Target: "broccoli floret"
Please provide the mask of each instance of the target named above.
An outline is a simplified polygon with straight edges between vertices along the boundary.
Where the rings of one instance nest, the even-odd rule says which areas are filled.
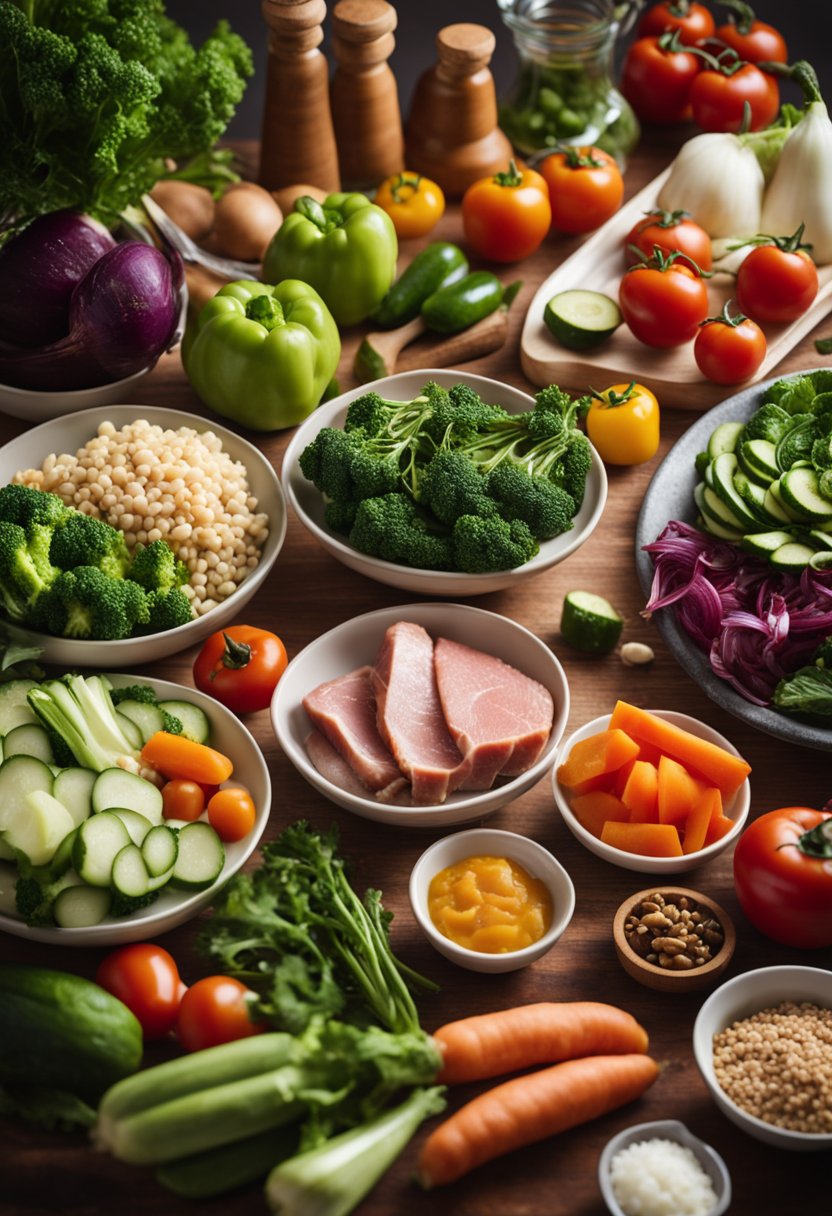
[[[46,594],[44,610],[49,632],[55,636],[102,641],[127,638],[150,620],[149,596],[136,584],[122,579],[111,578],[96,567],[80,566],[75,571],[62,571]]]
[[[45,727],[52,754],[53,763],[62,768],[75,767],[77,763],[75,756],[62,737],[52,727]]]
[[[331,525],[339,531],[344,531],[345,527],[336,527],[335,521],[348,519],[351,512],[363,498],[373,497],[400,489],[400,474],[397,458],[372,451],[362,431],[347,432],[334,428],[323,428],[302,453],[299,461],[302,473],[331,501],[338,505]]]
[[[407,566],[429,569],[453,569],[450,541],[447,535],[432,532],[411,499],[403,493],[392,493],[384,496],[365,500],[359,505],[349,539],[352,546],[362,553]]]
[[[452,534],[452,547],[455,567],[466,573],[486,573],[514,568],[530,560],[540,550],[526,523],[518,519],[508,522],[497,516],[490,518],[469,515],[460,517],[455,523]]]
[[[817,648],[812,657],[812,661],[816,667],[823,669],[832,669],[832,635],[824,639]]]
[[[162,715],[163,723],[162,729],[166,733],[180,735],[184,733],[184,726],[181,720],[164,709],[159,709]]]
[[[26,620],[35,604],[52,582],[56,573],[47,560],[33,555],[28,544],[26,530],[17,524],[0,520],[0,602],[9,618],[16,621]]]
[[[116,917],[128,916],[152,904],[159,896],[160,890],[150,891],[141,896],[130,897],[114,889],[111,894],[110,915]]]
[[[324,522],[330,530],[344,535],[348,535],[354,523],[359,501],[347,500],[330,500],[325,503],[324,516]]]
[[[496,514],[496,505],[487,495],[485,481],[474,465],[464,454],[451,450],[440,450],[425,467],[419,476],[417,494],[421,504],[431,510],[440,522],[451,527],[461,515],[479,515],[488,516]]]
[[[164,540],[155,540],[135,554],[127,575],[130,580],[137,583],[148,591],[168,591],[182,586],[190,582],[190,572],[184,562],[178,560],[170,546]]]
[[[135,633],[142,635],[167,631],[188,623],[194,615],[190,601],[181,589],[175,588],[169,591],[149,593],[146,598],[149,614],[148,619],[136,626]]]
[[[591,468],[592,456],[590,444],[582,432],[574,432],[573,439],[563,456],[561,462],[562,475],[556,481],[573,499],[576,513],[580,509],[585,495],[587,477]]]
[[[122,730],[109,692],[109,682],[100,676],[85,677],[75,675],[59,680],[47,680],[29,689],[28,700],[31,708],[46,727],[55,731],[65,742],[79,764],[96,772],[113,767],[120,767],[123,760],[136,761],[137,755]]]
[[[486,480],[488,494],[499,504],[500,514],[507,520],[519,519],[526,523],[533,536],[539,540],[549,539],[562,533],[571,528],[576,508],[573,498],[563,489],[544,478],[530,476],[518,466],[504,462],[496,467],[488,476]]]
[[[163,720],[163,730],[172,734],[182,734],[184,728],[180,719],[160,708],[159,703],[154,691],[149,685],[133,685],[110,689],[110,697],[114,706],[116,707],[126,700],[134,701],[159,707]]]
[[[503,408],[483,402],[479,395],[469,385],[457,384],[446,390],[430,381],[423,389],[421,396],[428,398],[431,408],[423,423],[424,432],[438,446],[450,446],[475,437],[480,430],[509,416]]]
[[[36,526],[52,529],[60,528],[76,513],[68,508],[58,496],[32,487],[20,484],[8,484],[0,489],[0,520],[17,524],[27,530]]]
[[[55,899],[60,891],[67,885],[62,879],[40,879],[33,876],[20,876],[15,884],[15,907],[20,917],[31,927],[49,926],[54,924],[53,909]]]
[[[112,579],[123,579],[130,562],[130,558],[122,533],[102,520],[76,511],[53,535],[50,550],[50,561],[63,571],[72,571],[80,567],[95,567]]]
[[[792,419],[788,412],[773,402],[768,402],[762,406],[753,414],[746,424],[741,437],[741,442],[760,439],[776,444],[780,441],[793,425]]]

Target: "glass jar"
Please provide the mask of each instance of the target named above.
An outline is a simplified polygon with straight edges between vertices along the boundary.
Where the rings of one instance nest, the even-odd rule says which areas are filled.
[[[615,4],[613,0],[497,0],[505,24],[511,31],[520,60],[520,71],[513,89],[500,105],[500,124],[518,152],[527,155],[562,144],[598,146],[615,156],[622,168],[640,136],[640,128],[631,107],[612,82],[612,59],[617,36],[630,28],[643,0]]]

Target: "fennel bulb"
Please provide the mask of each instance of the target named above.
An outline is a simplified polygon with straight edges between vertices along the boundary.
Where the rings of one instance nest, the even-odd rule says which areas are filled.
[[[727,237],[739,232],[759,232],[764,188],[764,175],[754,151],[735,134],[711,132],[695,136],[684,144],[672,165],[670,175],[660,190],[658,205],[668,211],[685,210],[712,238]]]

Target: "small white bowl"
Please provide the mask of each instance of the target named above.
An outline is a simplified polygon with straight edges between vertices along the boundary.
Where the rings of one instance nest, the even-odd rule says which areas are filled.
[[[271,781],[263,755],[254,738],[238,718],[216,700],[196,690],[167,681],[132,675],[113,674],[109,677],[116,688],[138,682],[151,686],[160,700],[188,700],[200,707],[208,716],[211,726],[211,744],[232,760],[234,768],[228,786],[243,785],[250,791],[256,810],[255,825],[243,840],[225,844],[225,864],[217,881],[205,890],[192,893],[167,887],[149,907],[122,918],[109,918],[97,925],[75,929],[29,927],[22,921],[12,916],[0,914],[0,931],[30,940],[54,945],[87,947],[112,946],[151,939],[169,931],[191,919],[210,904],[219,889],[242,868],[257,846],[268,822],[271,806]]]
[[[133,386],[145,376],[151,368],[147,368],[128,377],[89,389],[62,391],[28,390],[0,384],[0,412],[33,424],[64,417],[75,412],[106,406],[125,400]]]
[[[348,567],[381,583],[428,596],[470,596],[506,589],[561,562],[587,540],[601,518],[607,495],[607,478],[603,463],[594,448],[584,501],[575,518],[572,529],[551,540],[541,542],[538,555],[523,565],[510,570],[481,574],[416,569],[367,556],[352,548],[344,537],[328,529],[324,522],[324,503],[321,493],[302,474],[298,461],[301,453],[323,427],[342,427],[350,401],[369,391],[375,391],[391,400],[412,400],[429,380],[447,388],[462,382],[474,389],[489,403],[501,406],[513,414],[533,409],[534,399],[518,389],[491,379],[453,369],[426,369],[396,374],[356,388],[319,407],[298,429],[286,450],[281,475],[288,499],[302,524],[331,555]]]
[[[626,1216],[616,1199],[612,1186],[610,1172],[612,1162],[617,1153],[635,1143],[655,1139],[672,1140],[691,1150],[710,1179],[718,1201],[702,1216],[722,1216],[729,1209],[732,1196],[731,1179],[724,1160],[714,1149],[692,1133],[683,1123],[677,1120],[657,1120],[633,1126],[619,1133],[608,1142],[601,1155],[598,1170],[599,1184],[605,1203],[612,1216]]]
[[[465,969],[488,974],[503,973],[520,969],[536,961],[549,951],[569,925],[575,908],[575,891],[568,873],[552,854],[533,840],[516,833],[486,828],[480,828],[457,833],[436,841],[420,856],[411,873],[409,885],[409,897],[414,916],[428,940],[440,954]],[[491,856],[504,857],[520,865],[532,876],[545,884],[552,899],[553,919],[550,928],[537,942],[520,950],[497,954],[479,952],[458,945],[442,934],[433,923],[428,910],[428,895],[431,880],[445,868],[472,856]]]
[[[693,1049],[696,1063],[712,1097],[723,1114],[748,1135],[771,1146],[794,1151],[832,1150],[832,1133],[804,1133],[775,1126],[746,1112],[729,1098],[716,1080],[713,1062],[713,1037],[736,1021],[785,1001],[808,1002],[832,1009],[832,970],[797,965],[782,965],[756,969],[739,975],[721,985],[704,1002],[695,1020],[693,1032]]]
[[[74,453],[96,435],[99,424],[105,419],[118,428],[141,418],[170,429],[186,427],[202,432],[210,430],[221,440],[225,452],[245,466],[251,494],[257,498],[260,510],[269,516],[269,531],[259,562],[234,593],[209,612],[167,632],[113,641],[92,641],[58,638],[6,625],[10,634],[32,640],[43,646],[42,662],[69,667],[130,668],[179,653],[233,622],[262,585],[276,561],[286,535],[287,513],[281,485],[268,459],[252,445],[232,431],[202,417],[173,409],[140,405],[114,405],[105,411],[88,410],[58,418],[27,431],[0,447],[0,486],[8,483],[18,471],[39,467],[49,453]]]
[[[551,650],[532,633],[508,618],[466,605],[450,603],[418,603],[379,610],[344,622],[308,645],[290,663],[277,685],[271,706],[272,725],[281,747],[298,772],[326,798],[362,817],[404,827],[442,827],[480,819],[515,799],[547,775],[569,715],[569,689],[563,668]],[[309,760],[304,742],[312,728],[302,704],[303,697],[321,683],[375,661],[387,627],[399,621],[411,621],[421,625],[435,638],[443,636],[496,656],[544,685],[553,696],[555,711],[552,732],[542,755],[528,771],[487,791],[451,793],[445,803],[432,807],[400,807],[379,802],[370,794],[361,797],[343,789],[323,777]]]
[[[717,856],[737,838],[748,816],[750,805],[750,782],[747,778],[734,796],[723,807],[723,814],[734,821],[734,826],[719,840],[694,853],[680,857],[658,858],[629,853],[605,843],[581,825],[570,806],[565,793],[557,780],[557,770],[566,760],[575,743],[608,729],[611,715],[602,715],[575,731],[560,745],[552,774],[554,799],[564,821],[573,835],[595,855],[621,868],[646,874],[667,875],[690,871]],[[648,710],[655,716],[667,721],[738,756],[739,752],[727,739],[705,723],[687,715],[669,710]]]

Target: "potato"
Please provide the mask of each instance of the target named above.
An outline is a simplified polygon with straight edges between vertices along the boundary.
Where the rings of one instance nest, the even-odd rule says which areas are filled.
[[[151,196],[167,215],[175,223],[193,240],[199,242],[204,239],[213,226],[215,207],[211,192],[204,187],[188,182],[169,180],[163,180],[156,183],[151,192]]]
[[[269,192],[253,182],[241,182],[230,186],[216,203],[212,245],[227,257],[245,261],[260,261],[271,239],[282,223],[283,213]]]
[[[189,296],[189,317],[197,316],[203,305],[217,293],[229,280],[213,273],[202,266],[193,264],[186,264],[186,279]]]
[[[327,192],[317,187],[305,184],[298,184],[284,187],[272,192],[272,196],[280,207],[284,215],[288,215],[293,210],[295,202],[298,198],[307,195],[322,203],[327,196]]]

